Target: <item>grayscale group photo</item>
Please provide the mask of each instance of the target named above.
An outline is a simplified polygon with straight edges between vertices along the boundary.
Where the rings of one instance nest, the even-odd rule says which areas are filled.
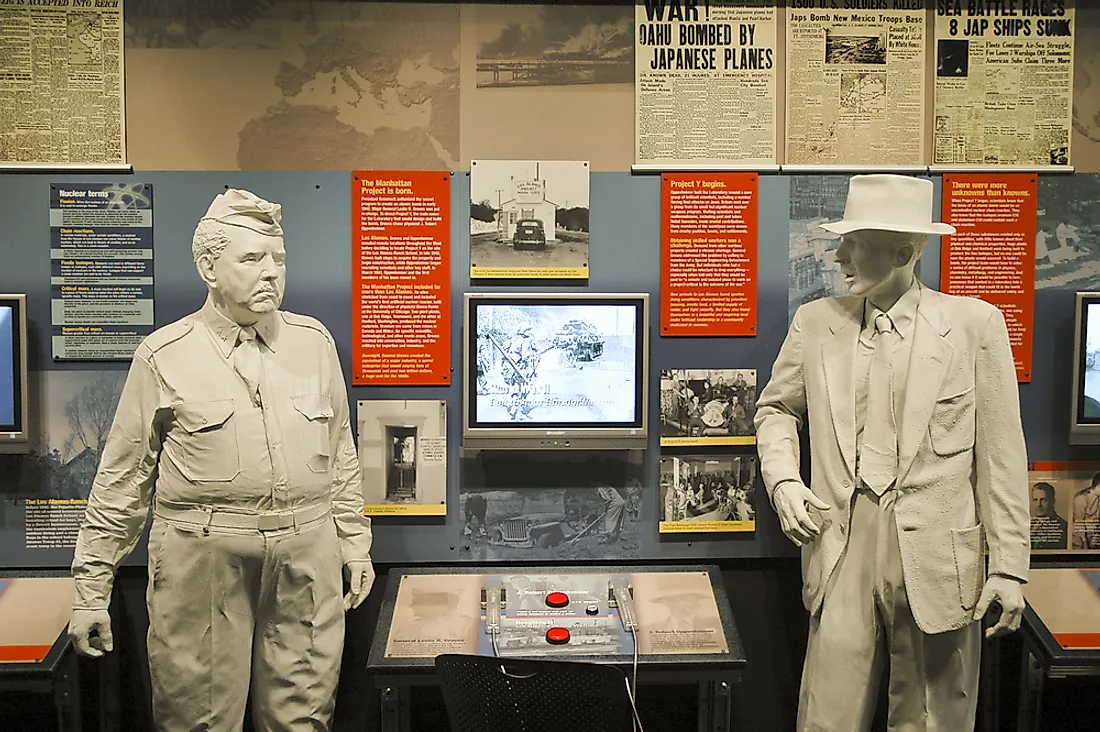
[[[754,456],[693,455],[689,456],[663,456],[660,462],[661,522],[690,522],[755,521],[755,485],[758,459]]]
[[[693,444],[734,444],[746,441],[738,440],[731,442],[729,438],[749,438],[755,435],[754,420],[756,409],[756,369],[676,369],[661,371],[660,391],[662,444],[685,444],[684,438],[690,438]]]

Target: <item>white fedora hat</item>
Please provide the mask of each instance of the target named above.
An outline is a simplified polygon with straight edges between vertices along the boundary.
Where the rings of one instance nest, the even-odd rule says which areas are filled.
[[[843,220],[821,225],[823,229],[840,235],[859,230],[879,230],[936,235],[947,235],[955,233],[955,226],[932,221],[934,185],[930,180],[901,175],[888,174],[852,175]]]

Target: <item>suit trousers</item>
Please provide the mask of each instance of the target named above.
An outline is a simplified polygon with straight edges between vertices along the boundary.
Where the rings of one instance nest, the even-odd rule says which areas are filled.
[[[148,648],[155,728],[160,732],[240,732],[251,685],[253,721],[258,732],[294,730],[328,731],[334,706],[343,648],[344,620],[341,553],[333,517],[327,515],[298,527],[269,531],[203,526],[155,515],[150,533],[147,601],[149,612]]]
[[[851,522],[846,548],[831,576],[819,614],[810,620],[809,638],[802,680],[797,729],[801,732],[863,732],[869,729],[878,699],[882,673],[888,669],[888,731],[893,732],[964,732],[974,729],[977,697],[981,632],[980,622],[971,623],[961,629],[938,634],[926,634],[917,627],[906,596],[895,514],[896,490],[887,490],[881,497],[866,489],[856,491],[852,500]]]

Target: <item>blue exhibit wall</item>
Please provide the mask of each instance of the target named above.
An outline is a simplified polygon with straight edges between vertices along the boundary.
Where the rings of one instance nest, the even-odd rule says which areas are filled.
[[[191,232],[213,197],[227,186],[246,188],[283,205],[288,261],[288,284],[284,308],[318,317],[336,337],[353,404],[359,399],[446,399],[448,403],[448,519],[376,518],[374,558],[385,563],[458,561],[462,525],[457,511],[460,469],[462,374],[462,297],[465,291],[515,289],[520,287],[471,287],[469,277],[469,175],[455,175],[452,187],[452,386],[441,388],[363,388],[350,385],[351,339],[351,176],[345,173],[228,173],[140,172],[127,179],[154,185],[155,322],[162,326],[200,307],[206,293],[193,268],[190,251]],[[591,277],[586,290],[651,293],[650,415],[659,415],[659,368],[757,367],[763,379],[785,331],[787,198],[785,178],[761,178],[760,337],[739,339],[659,339],[656,326],[659,291],[659,178],[595,172],[591,178]],[[18,254],[0,272],[0,291],[28,292],[32,334],[31,370],[125,368],[121,365],[94,363],[52,363],[49,348],[49,264],[48,193],[50,184],[112,180],[104,176],[0,176],[0,194],[10,226],[5,239]],[[794,556],[774,521],[763,519],[755,535],[741,535],[731,540],[660,540],[657,531],[658,420],[644,458],[646,492],[640,518],[643,536],[639,559]],[[8,503],[0,527],[0,566],[63,566],[71,562],[71,550],[25,549],[22,506]],[[558,289],[522,287],[526,291]]]
[[[760,486],[756,534],[662,538],[657,531],[658,501],[659,370],[666,368],[755,368],[762,388],[787,328],[789,176],[761,175],[759,189],[758,336],[746,338],[660,338],[657,333],[660,255],[660,182],[658,176],[633,176],[624,172],[591,174],[591,236],[589,292],[648,292],[652,296],[649,407],[653,426],[643,461],[645,491],[640,518],[642,538],[637,560],[794,557],[794,548],[783,538]],[[167,324],[200,307],[206,293],[194,270],[190,252],[191,231],[213,197],[227,186],[247,188],[283,205],[289,280],[284,308],[318,317],[335,335],[346,374],[351,360],[351,205],[350,174],[297,172],[140,172],[118,179],[153,183],[157,325]],[[448,517],[375,519],[375,558],[383,564],[462,561],[459,550],[462,528],[459,506],[462,377],[462,296],[466,291],[511,288],[470,286],[468,228],[469,176],[459,173],[452,183],[452,386],[440,388],[371,387],[348,387],[352,405],[359,399],[446,399],[448,404]],[[49,185],[58,183],[111,181],[111,176],[24,176],[0,176],[0,197],[5,225],[0,291],[28,293],[32,370],[124,369],[126,364],[52,362],[49,347]],[[1067,446],[1073,290],[1044,288],[1036,293],[1033,381],[1020,389],[1031,460],[1091,459],[1098,453],[1092,448],[1071,449]],[[4,504],[0,534],[0,566],[31,567],[66,566],[71,560],[71,549],[25,549],[23,509],[10,485],[0,486]],[[938,241],[933,239],[921,262],[921,279],[934,287],[938,283]]]
[[[126,364],[51,363],[49,347],[49,187],[52,183],[122,181],[153,183],[157,325],[164,325],[200,307],[205,294],[190,258],[190,233],[213,197],[227,186],[247,188],[284,205],[289,274],[285,308],[319,317],[334,333],[347,374],[351,356],[351,214],[350,173],[140,172],[130,176],[0,176],[0,213],[5,224],[0,240],[0,290],[29,294],[32,370],[125,370]],[[756,367],[760,384],[764,384],[787,329],[789,206],[790,176],[760,176],[758,336],[753,338],[661,339],[656,334],[660,257],[660,179],[621,173],[592,173],[590,291],[645,291],[655,297],[651,314],[650,415],[658,413],[658,371],[664,367]],[[658,535],[658,440],[656,428],[644,456],[645,489],[640,520],[643,537],[639,559],[669,562],[684,559],[712,561],[721,566],[749,661],[744,680],[735,689],[735,730],[793,730],[806,628],[795,549],[784,538],[759,486],[757,532],[725,539],[695,537],[663,539]],[[349,399],[446,398],[449,410],[448,517],[375,520],[375,556],[381,584],[391,568],[405,563],[458,562],[461,519],[458,512],[461,378],[461,305],[463,293],[474,289],[468,280],[468,176],[459,173],[452,186],[453,386],[446,388],[349,388]],[[1068,433],[1073,289],[1041,289],[1036,293],[1033,381],[1019,389],[1031,460],[1096,459],[1097,448],[1068,448]],[[123,667],[119,692],[127,731],[151,726],[145,654],[145,571],[140,565],[121,570],[115,596],[116,646]],[[364,669],[382,592],[374,592],[363,607],[349,615],[342,676],[334,730],[374,730],[378,717],[377,692]],[[11,485],[0,483],[0,567],[67,567],[72,549],[25,549],[23,508]],[[682,731],[693,724],[694,694],[652,689],[642,699],[646,729]],[[1040,209],[1069,198],[1088,208],[1100,175],[1041,178]],[[415,729],[446,729],[440,700],[426,692],[413,703]],[[1010,641],[1002,652],[1002,716],[1012,707],[1011,670],[1018,666],[1019,641]],[[921,279],[934,287],[938,281],[939,242],[933,239],[921,263]],[[1091,245],[1100,229],[1100,215],[1080,219],[1082,239]],[[140,546],[128,564],[142,565],[145,551]]]

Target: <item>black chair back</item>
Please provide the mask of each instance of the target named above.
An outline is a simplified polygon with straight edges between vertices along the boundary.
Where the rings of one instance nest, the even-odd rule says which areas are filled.
[[[442,689],[453,732],[622,732],[630,730],[631,712],[624,673],[613,666],[565,661],[534,661],[451,654],[436,657],[435,667]]]

